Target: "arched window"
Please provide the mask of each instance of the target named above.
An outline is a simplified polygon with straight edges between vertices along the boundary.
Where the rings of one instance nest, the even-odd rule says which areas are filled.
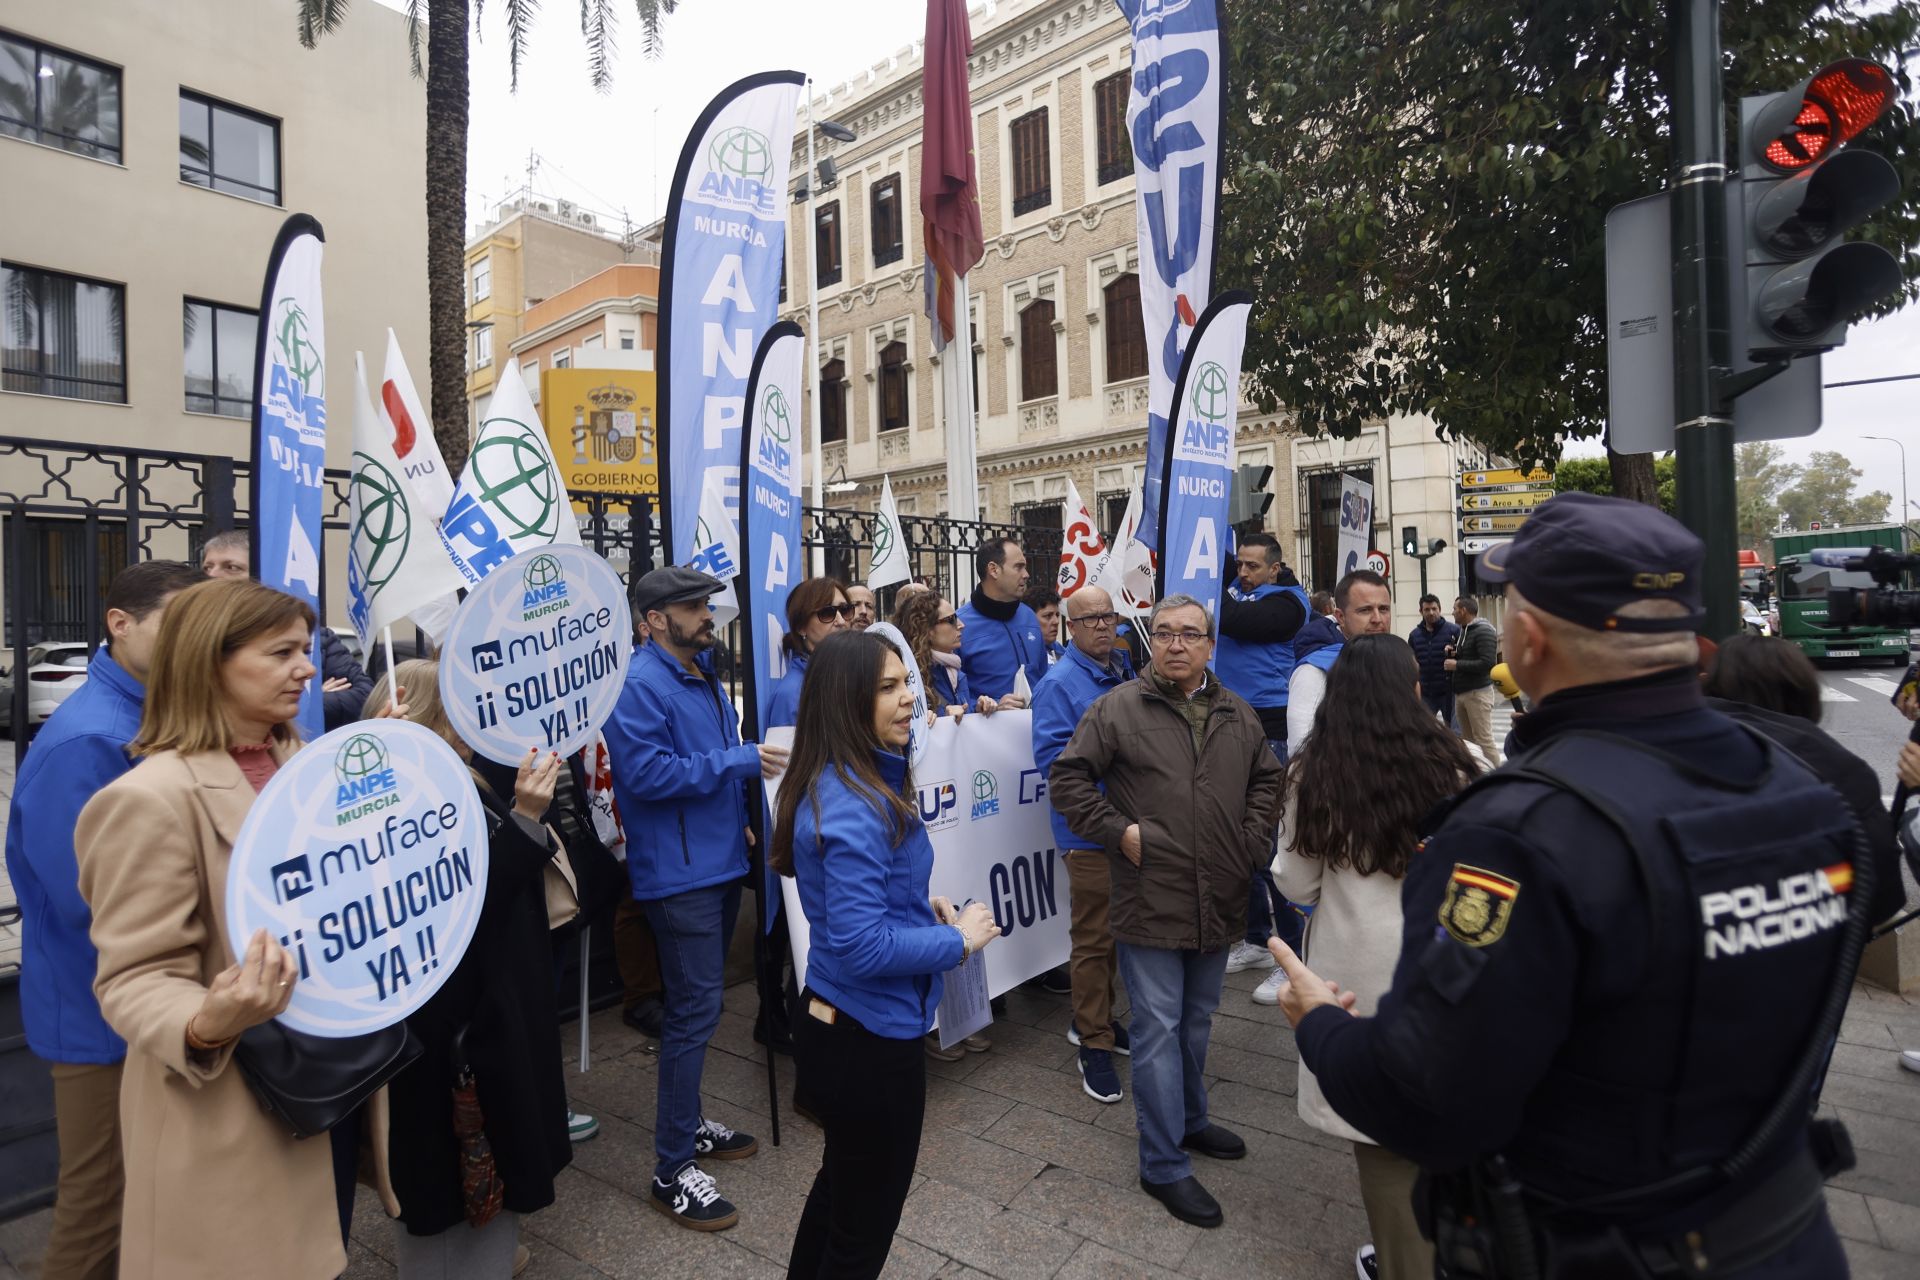
[[[1139,290],[1139,277],[1135,274],[1124,274],[1103,289],[1106,365],[1107,382],[1118,382],[1146,376],[1148,372],[1146,344]]]
[[[880,409],[880,431],[903,429],[909,425],[905,343],[893,341],[880,350],[880,365],[878,377]]]
[[[1030,401],[1055,396],[1058,392],[1057,359],[1054,328],[1054,304],[1043,299],[1032,302],[1020,315],[1020,337],[1021,401]]]
[[[823,364],[821,371],[821,439],[823,443],[843,441],[847,438],[846,407],[846,373],[844,360],[834,359]]]

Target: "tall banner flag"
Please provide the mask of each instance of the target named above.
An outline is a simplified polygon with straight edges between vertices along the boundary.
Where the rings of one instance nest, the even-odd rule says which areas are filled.
[[[321,549],[325,483],[326,389],[321,272],[324,236],[320,223],[307,214],[293,214],[282,224],[269,257],[260,307],[253,403],[251,562],[259,582],[306,601],[319,615],[322,595]],[[319,677],[309,682],[296,721],[309,742],[325,733]],[[320,667],[320,635],[315,631],[313,660]]]
[[[480,424],[463,473],[439,527],[439,535],[455,566],[470,585],[477,582],[521,550],[554,543],[581,545],[577,519],[518,367],[510,360],[502,371],[486,419]]]
[[[972,380],[973,352],[966,276],[985,251],[979,202],[973,122],[968,83],[971,45],[967,0],[928,0],[923,57],[923,97],[920,207],[924,222],[926,307],[933,350],[940,366],[950,514],[967,521],[977,517],[977,464]],[[949,343],[956,342],[958,350],[942,356]]]
[[[909,552],[888,475],[883,481],[883,490],[875,520],[872,557],[867,585],[876,592],[885,587],[908,581],[912,577]]]
[[[377,404],[379,415],[386,428],[391,449],[402,468],[402,476],[419,500],[419,508],[438,517],[452,501],[454,484],[393,330],[389,327],[382,380]]]
[[[1067,482],[1066,519],[1062,542],[1062,556],[1057,575],[1057,590],[1063,598],[1093,582],[1093,567],[1106,557],[1107,547],[1094,514],[1086,507],[1073,480],[1069,478]]]
[[[1372,539],[1373,487],[1371,483],[1345,472],[1341,474],[1341,501],[1336,547],[1339,577],[1366,567]]]
[[[739,568],[739,541],[733,517],[725,510],[723,494],[723,471],[711,468],[702,479],[699,515],[696,525],[693,553],[687,564],[720,580],[725,586],[709,600],[716,628],[728,626],[740,613],[735,583]]]
[[[432,529],[434,509],[424,505],[404,478],[404,463],[398,458],[368,389],[364,357],[356,352],[352,405],[353,411],[350,497],[349,614],[366,653],[384,629],[402,622],[421,602],[450,597],[466,584]]]
[[[1176,383],[1175,410],[1162,494],[1159,598],[1183,592],[1204,601],[1212,613],[1219,597],[1228,554],[1226,549],[1243,349],[1252,296],[1244,291],[1231,291],[1216,298],[1199,317]]]
[[[1162,549],[1159,522],[1164,506],[1161,494],[1176,373],[1198,314],[1207,307],[1212,289],[1225,93],[1225,53],[1216,0],[1116,0],[1133,31],[1133,78],[1127,118],[1135,158],[1141,304],[1148,351],[1149,411],[1141,542],[1155,550]]]
[[[739,514],[741,437],[746,419],[747,387],[756,350],[775,320],[787,222],[787,191],[798,93],[804,78],[799,72],[777,71],[746,77],[723,90],[699,116],[679,157],[665,216],[661,288],[663,315],[656,365],[665,375],[658,387],[660,450],[665,456],[660,495],[667,564],[684,564],[693,553],[704,477],[718,468],[727,515],[737,524]]]

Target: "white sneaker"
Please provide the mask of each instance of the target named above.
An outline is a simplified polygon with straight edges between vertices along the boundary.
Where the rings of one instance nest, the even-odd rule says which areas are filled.
[[[1273,968],[1277,963],[1267,948],[1248,943],[1243,940],[1233,944],[1227,956],[1226,972],[1233,973],[1256,967]]]
[[[1900,1054],[1900,1065],[1907,1070],[1920,1073],[1920,1050],[1906,1050]]]
[[[1272,1006],[1278,1004],[1280,990],[1288,983],[1288,978],[1284,970],[1277,967],[1251,992],[1251,998],[1255,1003]]]

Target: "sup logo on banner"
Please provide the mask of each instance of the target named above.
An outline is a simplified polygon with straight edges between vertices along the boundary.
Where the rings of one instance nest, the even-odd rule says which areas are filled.
[[[336,730],[294,755],[263,789],[237,839],[228,872],[226,903],[229,945],[241,955],[255,931],[264,928],[293,954],[299,967],[292,1002],[280,1020],[294,1030],[333,1038],[368,1033],[400,1021],[431,998],[463,956],[477,925],[485,896],[489,852],[486,822],[469,768],[438,734],[403,720],[377,720]]]
[[[960,817],[957,805],[957,789],[953,779],[945,779],[938,782],[920,785],[917,789],[920,816],[930,831],[942,830],[954,826]]]
[[[625,678],[631,651],[631,615],[620,578],[605,560],[584,548],[564,544],[525,550],[475,585],[456,614],[445,641],[439,675],[441,698],[456,733],[479,754],[503,764],[518,764],[532,747],[568,755],[585,746],[611,714]]]

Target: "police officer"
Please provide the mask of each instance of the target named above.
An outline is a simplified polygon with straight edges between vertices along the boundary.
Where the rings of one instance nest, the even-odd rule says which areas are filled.
[[[1417,1200],[1447,1276],[1844,1277],[1848,1267],[1826,1212],[1821,1182],[1851,1159],[1831,1122],[1809,1123],[1812,1095],[1864,935],[1867,882],[1898,871],[1869,859],[1843,801],[1784,751],[1705,705],[1695,668],[1703,545],[1674,520],[1637,503],[1569,492],[1544,503],[1513,541],[1480,557],[1480,579],[1506,583],[1505,655],[1535,709],[1514,726],[1515,761],[1462,793],[1423,842],[1403,887],[1405,935],[1391,987],[1370,1019],[1350,1016],[1351,999],[1275,945],[1291,980],[1280,997],[1302,1056],[1342,1118],[1423,1168]]]

